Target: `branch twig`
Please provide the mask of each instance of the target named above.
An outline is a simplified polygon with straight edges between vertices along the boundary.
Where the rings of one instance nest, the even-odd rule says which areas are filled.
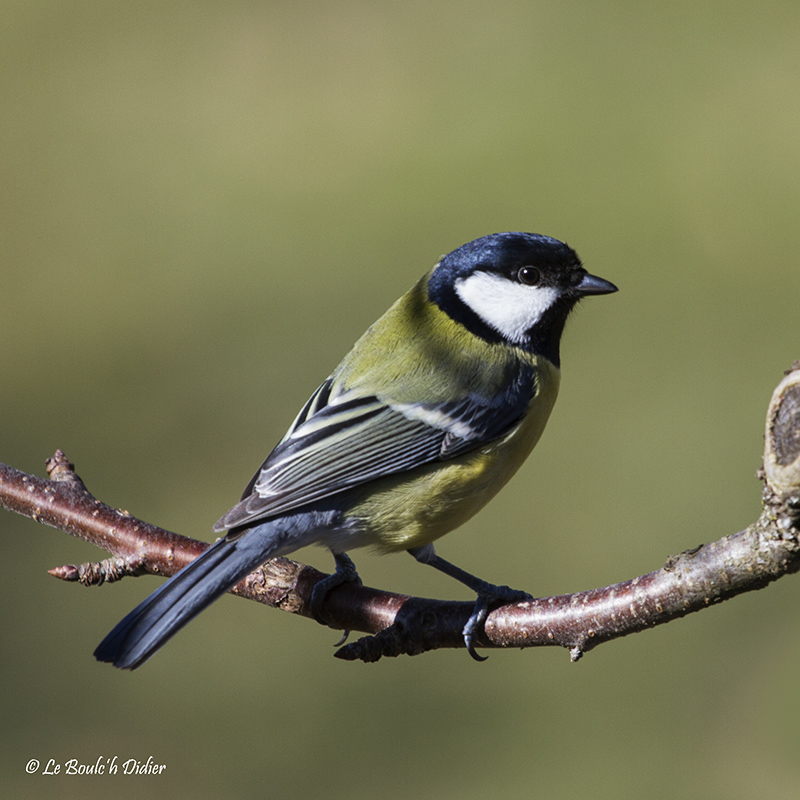
[[[776,389],[768,409],[763,466],[763,512],[757,521],[742,531],[669,558],[661,569],[609,587],[508,605],[490,614],[477,644],[486,647],[525,647],[555,645],[568,648],[574,661],[601,643],[670,621],[748,591],[762,588],[781,576],[800,571],[800,362],[796,362]],[[154,574],[169,577],[199,555],[209,545],[150,525],[94,499],[60,449],[47,463],[48,481],[0,464],[0,506],[98,545],[113,557],[100,562],[56,567],[49,573],[64,580],[96,585],[131,575]],[[335,655],[346,660],[376,661],[383,656],[420,653],[443,647],[464,647],[461,632],[474,604],[467,602],[447,602],[410,597],[347,583],[330,592],[324,610],[331,626],[373,634],[340,648]],[[255,570],[231,590],[234,594],[309,617],[312,587],[326,576],[311,567],[280,557]]]

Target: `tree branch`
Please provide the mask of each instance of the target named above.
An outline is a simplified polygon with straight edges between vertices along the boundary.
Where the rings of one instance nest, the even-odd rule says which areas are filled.
[[[673,620],[737,595],[763,587],[782,576],[800,570],[800,362],[796,362],[774,392],[767,415],[763,470],[763,510],[758,520],[744,530],[669,558],[663,567],[649,574],[599,589],[517,603],[499,608],[490,614],[477,644],[486,647],[526,647],[556,645],[569,649],[573,661],[601,643]],[[113,556],[101,562],[55,567],[49,574],[89,586],[145,573],[170,577],[205,550],[208,544],[158,528],[95,500],[60,450],[47,463],[48,479],[41,479],[0,464],[0,506],[91,542]],[[409,597],[347,583],[330,592],[324,610],[331,627],[373,634],[340,648],[335,656],[347,660],[376,661],[382,656],[411,655],[443,647],[464,647],[461,632],[473,608],[471,602],[448,602]],[[311,567],[280,557],[255,570],[231,590],[236,595],[309,617],[312,589],[325,575]]]

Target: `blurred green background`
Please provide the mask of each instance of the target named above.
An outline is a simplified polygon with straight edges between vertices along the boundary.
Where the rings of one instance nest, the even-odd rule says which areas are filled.
[[[97,497],[172,530],[205,539],[303,402],[365,328],[444,252],[490,231],[522,229],[564,238],[592,271],[620,285],[620,294],[584,303],[565,332],[562,396],[538,451],[500,498],[438,551],[484,577],[546,595],[600,586],[660,567],[668,555],[743,528],[758,515],[763,419],[772,388],[800,351],[800,271],[796,252],[800,187],[800,7],[797,3],[455,2],[17,2],[3,2],[0,41],[0,258],[0,460],[42,475],[45,458],[61,446]],[[225,597],[140,671],[126,675],[94,661],[91,650],[116,621],[159,583],[152,577],[89,590],[53,581],[46,568],[103,557],[100,550],[4,512],[0,784],[6,796],[190,798],[229,795],[424,798],[530,797],[797,798],[800,700],[800,584],[794,578],[673,624],[602,647],[574,666],[562,650],[494,652],[483,666],[454,650],[362,666],[332,658],[337,633],[300,619]],[[469,594],[406,557],[356,556],[364,581],[386,589],[457,599]],[[90,762],[113,755],[167,764],[162,777],[48,777],[24,774],[29,759]],[[330,556],[315,549],[298,557],[329,571]]]

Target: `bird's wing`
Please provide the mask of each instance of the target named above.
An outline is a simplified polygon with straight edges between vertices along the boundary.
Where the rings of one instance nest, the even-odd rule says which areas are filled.
[[[242,526],[261,519],[278,515],[387,475],[410,470],[430,462],[452,458],[502,436],[521,419],[531,398],[533,385],[510,387],[499,397],[485,398],[475,393],[456,402],[420,404],[391,404],[377,398],[345,391],[332,399],[330,378],[311,397],[285,436],[268,457],[249,484],[240,502],[218,521],[214,529],[218,531]]]

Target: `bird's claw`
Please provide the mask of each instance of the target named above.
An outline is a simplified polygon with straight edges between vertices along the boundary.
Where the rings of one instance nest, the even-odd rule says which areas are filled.
[[[343,630],[343,634],[339,640],[333,645],[336,648],[338,648],[345,644],[350,635],[351,631],[347,629]]]
[[[511,603],[524,601],[533,599],[531,595],[525,592],[512,589],[507,586],[492,586],[487,584],[488,591],[478,594],[473,611],[463,629],[462,633],[467,651],[474,660],[481,662],[487,660],[488,656],[480,656],[475,649],[474,640],[477,633],[482,629],[489,612],[495,608]]]
[[[473,659],[480,662],[488,659],[488,656],[482,656],[477,653],[474,646],[474,638],[477,632],[482,628],[489,611],[489,605],[487,595],[479,595],[476,601],[472,613],[462,631],[463,636],[467,651]]]
[[[334,554],[336,565],[335,572],[319,581],[315,586],[312,592],[310,607],[312,616],[320,625],[329,625],[322,616],[322,608],[330,591],[336,587],[345,583],[354,583],[361,586],[362,582],[353,562],[345,553]],[[333,647],[339,647],[345,643],[350,634],[350,630],[344,630],[341,638]]]

